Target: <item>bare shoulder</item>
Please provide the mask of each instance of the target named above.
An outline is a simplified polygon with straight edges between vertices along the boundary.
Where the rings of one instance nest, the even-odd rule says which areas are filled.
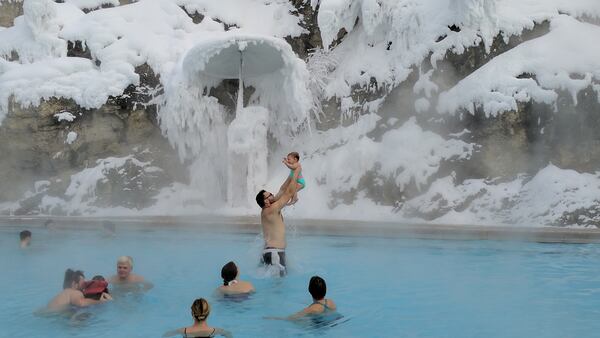
[[[241,281],[240,283],[244,289],[245,290],[248,292],[253,292],[255,289],[252,283],[247,281]]]
[[[321,305],[314,303],[316,304],[312,304],[305,308],[303,311],[305,314],[318,314],[324,311]]]
[[[337,308],[335,302],[332,300],[331,299],[327,299],[327,304],[330,309],[335,310]]]
[[[143,276],[135,274],[131,274],[130,277],[129,282],[138,283],[144,282],[145,280]]]

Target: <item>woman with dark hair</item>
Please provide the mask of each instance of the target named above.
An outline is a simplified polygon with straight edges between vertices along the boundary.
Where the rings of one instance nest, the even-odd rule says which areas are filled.
[[[308,290],[311,295],[313,299],[312,303],[301,311],[291,316],[291,317],[296,318],[308,315],[321,314],[336,311],[336,306],[333,300],[325,298],[326,293],[327,289],[326,285],[325,280],[318,276],[313,276],[309,282]]]
[[[209,326],[206,321],[210,313],[210,305],[205,299],[201,298],[195,300],[191,307],[191,313],[195,323],[191,326],[178,329],[166,332],[162,337],[169,337],[177,335],[183,335],[183,337],[212,337],[220,335],[228,338],[232,337],[231,333],[223,329]]]
[[[254,292],[255,290],[254,286],[250,282],[239,280],[238,281],[239,271],[236,265],[232,260],[222,267],[221,274],[222,279],[223,277],[223,285],[218,288],[216,291],[224,295],[235,295],[248,294]]]
[[[315,315],[324,315],[335,312],[337,308],[333,300],[325,298],[327,288],[324,279],[318,276],[313,276],[309,282],[308,290],[314,301],[308,306],[302,310],[294,314],[284,318],[278,317],[266,317],[266,319],[272,319],[295,320],[308,316]]]

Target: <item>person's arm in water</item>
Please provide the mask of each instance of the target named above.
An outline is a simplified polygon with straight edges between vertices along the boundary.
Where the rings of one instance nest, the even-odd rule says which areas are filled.
[[[154,286],[154,284],[148,281],[144,280],[143,280],[139,283],[142,285],[143,289],[143,291],[146,291],[152,289]]]
[[[233,335],[228,331],[221,328],[215,328],[214,334],[217,335],[223,336],[227,338],[233,338]]]
[[[264,317],[265,319],[282,320],[297,320],[302,318],[308,315],[313,314],[319,313],[318,309],[313,309],[313,305],[311,305],[296,313],[286,317]]]
[[[275,210],[281,210],[287,203],[297,191],[297,184],[287,184],[287,186],[281,197],[271,204],[271,206],[275,206]],[[296,181],[301,170],[301,166],[297,165],[291,178],[291,183]]]

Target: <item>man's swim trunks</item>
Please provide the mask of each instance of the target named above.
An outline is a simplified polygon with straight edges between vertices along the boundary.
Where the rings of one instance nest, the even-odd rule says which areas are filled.
[[[280,276],[284,276],[286,273],[285,249],[281,249],[277,248],[268,247],[263,250],[262,260],[261,260],[264,265],[268,265],[273,266],[279,269]]]

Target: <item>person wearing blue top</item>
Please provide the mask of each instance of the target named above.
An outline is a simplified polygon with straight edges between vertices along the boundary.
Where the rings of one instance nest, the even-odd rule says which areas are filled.
[[[299,165],[299,161],[300,157],[298,152],[290,152],[287,156],[283,161],[286,166],[290,169],[290,173],[287,180],[293,180],[294,170]],[[295,204],[298,200],[298,192],[306,187],[306,182],[302,175],[302,172],[300,171],[295,181],[297,185],[297,189],[296,193],[292,196],[291,200],[287,202],[287,205],[291,205]]]

